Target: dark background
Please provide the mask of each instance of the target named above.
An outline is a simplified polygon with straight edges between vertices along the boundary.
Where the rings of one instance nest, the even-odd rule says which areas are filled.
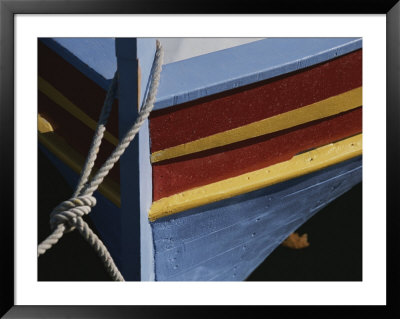
[[[307,233],[310,246],[300,250],[296,250],[280,246],[250,275],[247,281],[362,281],[362,184],[359,184],[351,190],[337,199],[315,215],[298,229],[299,234]],[[39,258],[38,265],[38,280],[43,281],[106,281],[110,279],[101,262],[94,251],[76,230],[64,235],[62,239],[52,248]],[[39,149],[38,156],[38,241],[40,242],[50,234],[49,215],[54,207],[71,196],[73,191],[56,169]],[[95,232],[95,228],[88,215],[85,219]]]

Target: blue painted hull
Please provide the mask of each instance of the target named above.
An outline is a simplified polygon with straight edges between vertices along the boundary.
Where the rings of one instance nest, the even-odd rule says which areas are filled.
[[[148,267],[154,267],[155,281],[243,281],[259,266],[280,243],[322,208],[357,184],[362,181],[362,156],[295,179],[252,192],[169,216],[151,223],[154,252],[154,265],[149,263]],[[122,252],[127,243],[121,239],[127,236],[121,236],[122,227],[118,219],[119,209],[98,192],[94,195],[99,201],[90,215],[102,239],[108,248],[121,272],[127,276],[133,276],[131,265],[133,257]],[[78,175],[45,149],[40,147],[73,188],[77,180]]]
[[[325,206],[360,182],[362,178],[362,158],[359,157],[311,174],[246,194],[190,210],[183,213],[157,220],[152,225],[155,249],[155,266],[156,280],[169,281],[240,281],[246,279],[257,266],[286,238],[306,221]]]

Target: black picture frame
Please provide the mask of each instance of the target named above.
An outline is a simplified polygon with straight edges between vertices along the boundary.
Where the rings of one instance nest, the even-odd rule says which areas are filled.
[[[400,313],[398,305],[399,295],[397,291],[399,286],[399,263],[395,258],[399,240],[398,223],[395,217],[399,210],[399,205],[396,199],[396,184],[399,179],[398,168],[400,146],[398,140],[400,133],[399,117],[400,101],[399,76],[400,36],[400,5],[397,1],[369,0],[344,1],[340,0],[308,1],[275,1],[262,6],[247,0],[245,5],[222,2],[166,1],[141,0],[137,1],[111,0],[55,0],[51,1],[23,0],[0,0],[1,38],[0,99],[0,203],[1,225],[0,238],[2,245],[0,261],[0,315],[6,318],[94,318],[127,318],[180,317],[203,318],[210,315],[220,317],[227,314],[227,307],[112,306],[14,306],[14,141],[14,18],[16,14],[54,13],[73,14],[104,14],[133,13],[140,14],[151,13],[155,14],[182,13],[192,14],[213,13],[312,13],[321,14],[364,13],[386,14],[387,22],[387,152],[386,156],[387,196],[387,306],[293,306],[289,307],[267,306],[257,307],[265,317],[284,317],[292,315],[300,318],[313,316],[334,317],[355,317],[355,315],[367,315],[378,318],[391,318],[400,317]],[[233,311],[240,316],[247,316],[255,307],[236,307]]]

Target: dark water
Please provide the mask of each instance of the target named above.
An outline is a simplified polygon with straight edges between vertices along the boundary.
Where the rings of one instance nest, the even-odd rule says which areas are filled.
[[[357,281],[362,280],[362,185],[359,184],[315,215],[298,230],[299,234],[307,233],[310,246],[301,250],[295,250],[280,246],[259,266],[247,280],[252,281]],[[78,233],[75,231],[64,235],[60,242],[39,259],[38,279],[42,281],[105,281],[110,280],[100,260],[92,249]],[[72,190],[45,156],[39,150],[38,167],[39,180],[38,185],[39,200],[38,209],[38,241],[43,240],[50,232],[48,221],[49,214],[56,205],[71,196]],[[90,226],[94,229],[89,217],[84,217]]]

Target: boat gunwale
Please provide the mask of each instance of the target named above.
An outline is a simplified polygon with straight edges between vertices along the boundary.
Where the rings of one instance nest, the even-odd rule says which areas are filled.
[[[268,38],[216,51],[171,63],[165,64],[163,68],[159,90],[154,107],[154,111],[163,109],[208,96],[251,84],[293,72],[325,62],[357,50],[362,49],[362,38],[326,38],[315,37],[311,38]],[[94,65],[90,65],[79,59],[76,48],[70,48],[57,41],[58,38],[40,38],[40,41],[58,54],[105,90],[107,90],[111,80],[104,77],[100,70],[96,70]],[[268,65],[269,61],[275,52],[270,53],[272,49],[277,50],[283,48],[273,48],[283,39],[293,39],[292,47],[300,51],[298,39],[311,43],[305,43],[304,47],[312,46],[312,51],[299,52],[300,56],[287,57],[287,61],[275,61],[276,65]],[[194,68],[197,72],[197,76],[200,80],[195,82],[190,71]],[[252,49],[257,53],[251,56],[251,63],[245,63]],[[223,61],[228,67],[218,69],[219,61]],[[230,66],[240,66],[236,71]],[[202,80],[207,74],[207,81]],[[103,38],[96,38],[97,42]],[[320,39],[319,43],[312,43]],[[290,46],[285,49],[290,50]],[[115,61],[115,71],[117,66]]]

